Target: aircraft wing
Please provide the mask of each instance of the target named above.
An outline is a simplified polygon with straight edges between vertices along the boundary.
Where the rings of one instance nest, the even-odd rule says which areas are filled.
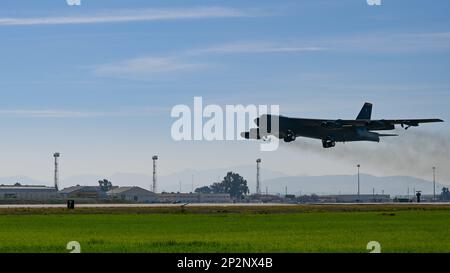
[[[439,122],[443,122],[443,120],[439,119],[402,119],[398,120],[385,120],[382,122],[387,123],[393,125],[399,124],[403,128],[407,129],[412,126],[417,127],[415,126],[419,126],[420,123],[428,123]]]
[[[397,119],[395,120],[384,119],[380,120],[342,120],[330,121],[328,122],[340,123],[343,127],[354,126],[367,126],[369,130],[386,129],[394,129],[393,126],[396,125],[400,125],[404,127],[408,128],[412,126],[419,126],[420,123],[424,123],[443,122],[443,119]]]
[[[401,119],[397,120],[384,120],[382,121],[391,124],[400,124],[412,126],[417,126],[421,123],[428,123],[439,122],[443,122],[443,120],[441,119]]]
[[[305,126],[312,126],[310,127],[320,126],[329,129],[338,129],[346,127],[353,127],[366,126],[368,130],[393,130],[395,125],[400,125],[404,128],[408,128],[412,126],[419,126],[420,123],[424,123],[443,122],[443,119],[398,119],[392,120],[388,119],[374,120],[363,119],[351,120],[346,120],[340,119],[334,120],[318,119],[296,118],[292,118],[280,116],[280,121],[286,125],[283,127],[295,127],[296,125]]]
[[[389,120],[385,119],[379,120],[340,120],[342,119],[334,120],[312,119],[308,119],[288,118],[289,121],[300,124],[306,126],[320,126],[331,129],[336,129],[346,127],[362,126],[366,126],[370,130],[379,130],[394,129],[394,125],[400,125],[404,127],[408,128],[412,126],[419,126],[420,123],[424,123],[443,122],[443,119],[405,119]]]
[[[313,125],[318,125],[322,124],[326,122],[333,122],[349,126],[358,126],[367,125],[371,123],[383,123],[387,125],[391,124],[392,125],[398,124],[401,125],[417,126],[421,123],[443,122],[443,119],[398,119],[392,120],[388,119],[374,120],[345,120],[339,119],[335,120],[315,119],[293,118],[289,118],[283,117],[290,121],[304,125],[315,126]]]

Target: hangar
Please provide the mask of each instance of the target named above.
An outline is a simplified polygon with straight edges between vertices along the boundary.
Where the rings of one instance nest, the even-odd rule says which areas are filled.
[[[112,199],[125,201],[129,201],[142,203],[146,203],[155,202],[156,200],[156,196],[154,193],[139,187],[135,186],[130,186],[132,187],[121,187],[115,188],[107,192],[108,197]]]
[[[0,200],[6,200],[10,201],[15,200],[44,200],[57,199],[58,195],[57,190],[53,187],[49,187],[38,185],[22,185],[18,183],[14,185],[0,185]]]
[[[107,197],[106,192],[101,189],[101,187],[97,186],[84,186],[76,185],[78,186],[74,186],[62,189],[59,193],[64,198],[89,198],[100,199],[104,199]]]

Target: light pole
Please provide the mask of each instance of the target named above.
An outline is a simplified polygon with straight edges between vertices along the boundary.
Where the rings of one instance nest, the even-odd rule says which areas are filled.
[[[157,178],[156,167],[156,163],[158,159],[158,157],[159,156],[155,155],[152,157],[153,163],[153,177],[152,181],[153,179],[152,189],[153,193],[156,193],[157,189]]]
[[[358,197],[358,201],[360,198],[360,164],[357,164],[358,172],[357,179],[358,177],[358,193],[357,191]]]
[[[61,153],[57,152],[53,154],[54,158],[54,186],[57,191],[59,190],[59,178],[58,161],[59,156],[60,158],[60,154]]]
[[[260,166],[261,160],[259,157],[256,161],[257,165],[256,182],[256,193],[257,195],[261,195],[260,180]]]
[[[434,166],[432,167],[433,173],[433,201],[436,201],[436,194],[435,190],[436,188],[435,181],[436,183],[435,179],[435,175],[436,167]]]

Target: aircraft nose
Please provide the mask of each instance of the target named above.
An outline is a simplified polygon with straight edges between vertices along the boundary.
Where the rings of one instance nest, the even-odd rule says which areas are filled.
[[[241,132],[240,134],[242,138],[249,139],[250,137],[249,138],[250,134],[249,132]]]

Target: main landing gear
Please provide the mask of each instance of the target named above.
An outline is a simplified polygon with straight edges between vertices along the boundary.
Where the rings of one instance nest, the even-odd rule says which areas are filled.
[[[286,134],[283,139],[284,139],[285,142],[290,142],[295,141],[296,137],[295,133],[293,131],[289,130],[288,130]]]
[[[325,139],[323,139],[322,142],[323,148],[330,148],[335,146],[335,141],[333,139],[329,138]]]

